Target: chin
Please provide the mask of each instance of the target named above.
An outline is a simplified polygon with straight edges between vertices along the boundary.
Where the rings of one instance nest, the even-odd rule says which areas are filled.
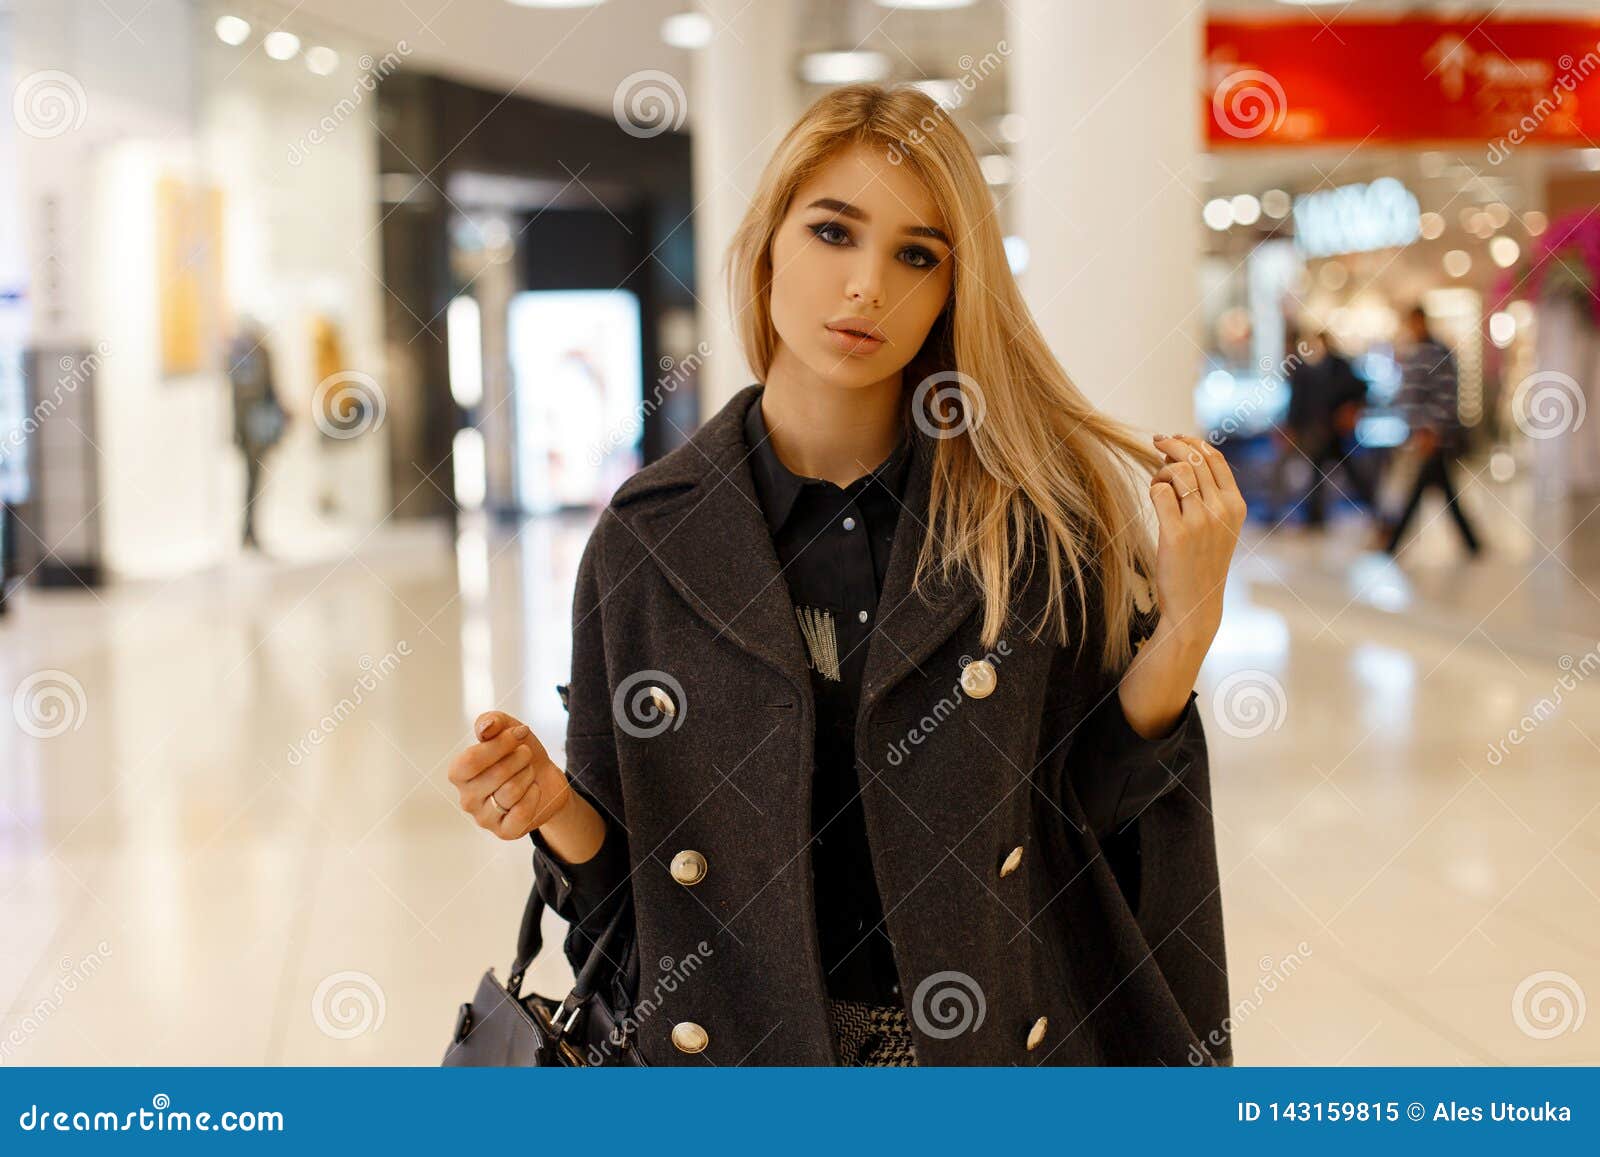
[[[896,368],[882,354],[882,349],[875,355],[860,357],[841,357],[839,353],[831,349],[819,349],[816,354],[803,359],[814,373],[834,387],[842,389],[863,388],[879,382],[894,373]]]

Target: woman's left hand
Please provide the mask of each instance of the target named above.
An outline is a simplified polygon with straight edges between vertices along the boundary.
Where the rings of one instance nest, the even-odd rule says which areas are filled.
[[[1169,460],[1153,477],[1149,493],[1158,515],[1159,533],[1154,579],[1160,610],[1160,628],[1192,643],[1208,647],[1221,622],[1225,579],[1247,513],[1246,504],[1223,454],[1208,442],[1192,435],[1156,436],[1154,444]]]

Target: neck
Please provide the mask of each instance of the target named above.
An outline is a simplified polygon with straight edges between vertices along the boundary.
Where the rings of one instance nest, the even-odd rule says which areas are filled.
[[[900,372],[863,386],[841,387],[816,374],[781,344],[766,377],[760,403],[774,452],[786,468],[799,476],[824,479],[843,488],[874,469],[892,453],[900,436],[902,380]]]

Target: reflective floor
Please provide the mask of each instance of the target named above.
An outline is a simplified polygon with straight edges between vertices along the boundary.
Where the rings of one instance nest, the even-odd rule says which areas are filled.
[[[349,557],[323,564],[247,562],[209,576],[88,593],[29,591],[0,625],[0,684],[13,708],[0,735],[0,1064],[435,1064],[442,1054],[458,1007],[490,963],[505,974],[529,871],[526,844],[497,842],[460,814],[443,769],[477,711],[494,704],[519,713],[555,746],[565,724],[555,686],[567,676],[571,584],[589,521],[534,521],[516,535],[472,528],[454,545],[439,527],[384,528]],[[1593,1063],[1600,1060],[1600,1013],[1583,1023],[1586,995],[1600,992],[1600,654],[1509,648],[1447,620],[1348,605],[1350,567],[1373,567],[1336,534],[1324,543],[1280,534],[1242,550],[1227,616],[1200,685],[1212,760],[1239,1064]],[[1388,578],[1411,598],[1431,565],[1451,574],[1450,543],[1426,539]],[[562,991],[558,919],[548,916],[546,953],[529,984]]]

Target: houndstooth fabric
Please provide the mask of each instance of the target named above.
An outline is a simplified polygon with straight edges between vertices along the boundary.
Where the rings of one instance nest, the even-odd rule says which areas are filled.
[[[881,1005],[852,1000],[829,999],[829,1014],[833,1029],[835,1050],[842,1066],[909,1067],[917,1064],[913,1047],[910,1021],[904,1009],[897,1005]]]

